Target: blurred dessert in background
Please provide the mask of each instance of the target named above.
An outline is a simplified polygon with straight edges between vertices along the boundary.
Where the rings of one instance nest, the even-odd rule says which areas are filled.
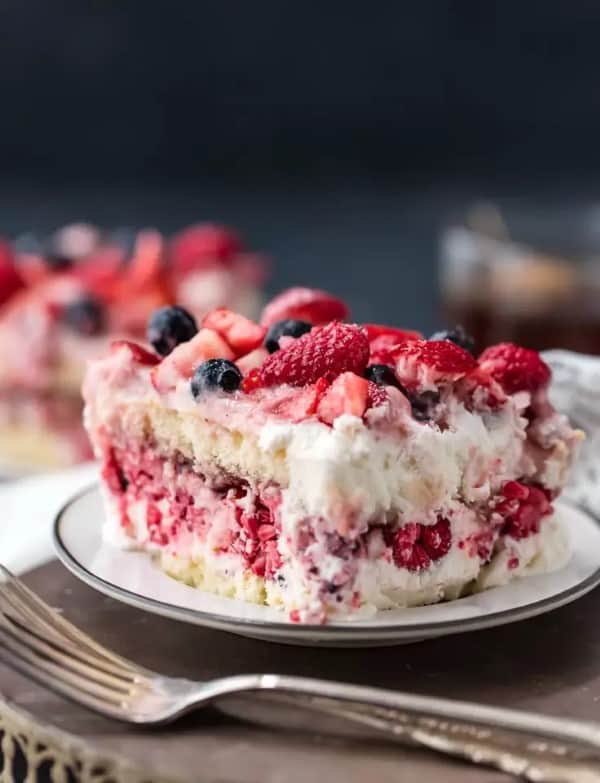
[[[149,314],[162,305],[179,302],[199,319],[216,307],[227,304],[250,316],[256,316],[261,305],[261,288],[267,270],[263,257],[245,251],[237,233],[218,225],[204,224],[189,227],[168,240],[155,229],[107,232],[90,225],[76,224],[64,227],[42,242],[31,236],[19,237],[14,243],[0,242],[0,467],[6,474],[69,465],[92,456],[81,422],[82,404],[80,389],[87,360],[103,354],[114,337],[143,338]]]
[[[472,209],[463,225],[456,225],[444,231],[441,244],[440,282],[445,315],[449,323],[460,322],[474,338],[478,349],[503,341],[512,341],[538,350],[560,348],[592,354],[600,354],[600,249],[583,249],[584,237],[579,237],[579,249],[572,241],[570,250],[553,250],[558,242],[548,241],[549,250],[542,249],[541,244],[516,241],[511,235],[499,210],[493,204],[478,204]],[[573,238],[565,236],[565,245]]]

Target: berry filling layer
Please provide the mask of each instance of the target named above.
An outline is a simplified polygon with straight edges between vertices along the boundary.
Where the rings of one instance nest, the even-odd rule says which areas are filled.
[[[165,571],[192,586],[235,598],[287,608],[291,620],[322,622],[328,615],[431,602],[458,597],[484,581],[497,555],[501,554],[509,573],[530,568],[543,542],[558,535],[551,522],[552,505],[546,493],[538,488],[513,481],[504,485],[501,495],[475,507],[455,502],[428,524],[407,522],[400,513],[375,516],[358,529],[333,532],[325,518],[305,516],[292,531],[286,525],[282,488],[274,483],[255,484],[209,466],[202,466],[179,453],[162,454],[155,443],[127,443],[109,446],[104,456],[103,474],[111,515],[105,536],[118,546],[142,548],[156,555]],[[555,540],[554,547],[562,548],[561,540]]]

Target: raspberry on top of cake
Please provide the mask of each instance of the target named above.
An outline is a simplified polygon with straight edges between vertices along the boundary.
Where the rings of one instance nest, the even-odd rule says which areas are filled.
[[[107,516],[105,537],[116,544],[149,550],[167,572],[193,586],[235,598],[282,607],[292,621],[308,622],[447,600],[541,570],[560,567],[568,556],[568,540],[552,506],[565,481],[581,435],[553,408],[548,398],[549,368],[536,352],[508,343],[491,347],[476,357],[472,340],[460,327],[425,338],[419,332],[377,324],[352,324],[346,304],[325,291],[298,287],[283,292],[266,306],[259,324],[224,307],[208,313],[199,323],[182,306],[161,307],[149,320],[146,346],[119,341],[105,359],[91,363],[84,385],[86,425],[101,465]]]

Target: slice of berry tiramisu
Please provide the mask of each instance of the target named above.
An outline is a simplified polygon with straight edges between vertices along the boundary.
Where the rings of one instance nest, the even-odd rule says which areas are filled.
[[[199,326],[182,307],[160,308],[149,321],[148,338],[154,350],[127,342],[115,342],[108,357],[91,363],[84,385],[86,424],[101,466],[107,514],[105,536],[118,545],[148,550],[169,574],[193,586],[235,598],[282,607],[293,621],[321,622],[331,617],[446,600],[534,572],[559,567],[569,554],[565,533],[553,517],[553,502],[563,487],[580,435],[548,402],[549,369],[536,352],[510,344],[497,345],[475,358],[467,335],[458,329],[427,340],[415,332],[379,325],[348,324],[345,304],[324,292],[299,288],[285,292],[267,305],[260,325],[222,308],[209,313]]]

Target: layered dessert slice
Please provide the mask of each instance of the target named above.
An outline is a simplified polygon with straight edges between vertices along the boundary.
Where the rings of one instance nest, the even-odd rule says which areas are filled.
[[[417,333],[380,325],[344,323],[347,312],[342,302],[320,291],[293,288],[268,305],[260,325],[222,308],[207,315],[198,332],[184,309],[164,308],[152,317],[148,335],[154,349],[126,342],[115,343],[106,358],[91,363],[84,384],[86,426],[101,464],[106,511],[105,538],[114,544],[148,551],[170,575],[200,589],[283,609],[293,622],[323,622],[329,618],[447,600],[537,571],[560,567],[568,556],[567,536],[553,517],[553,504],[565,482],[581,434],[551,407],[547,394],[551,371],[537,353],[508,343],[492,347],[475,359],[467,334],[457,329],[426,340]]]
[[[155,309],[175,299],[183,301],[198,319],[217,306],[230,303],[255,313],[259,308],[260,283],[264,265],[258,256],[245,252],[235,232],[215,225],[196,225],[167,240],[155,229],[129,233],[102,232],[88,225],[71,225],[41,243],[30,237],[22,238],[13,245],[0,242],[0,414],[0,465],[3,470],[17,471],[66,465],[91,457],[89,441],[82,426],[81,384],[87,359],[105,355],[111,340],[119,337],[144,338],[148,318]]]

